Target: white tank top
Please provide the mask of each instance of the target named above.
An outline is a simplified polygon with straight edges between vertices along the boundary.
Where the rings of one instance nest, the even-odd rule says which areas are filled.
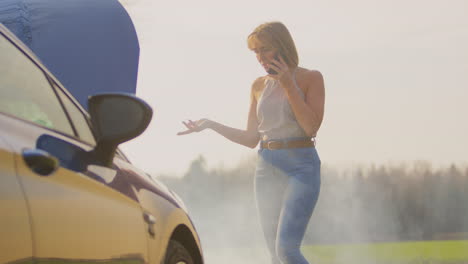
[[[277,80],[267,77],[265,80],[265,86],[259,99],[257,105],[258,131],[261,135],[261,140],[280,139],[302,137],[307,137],[306,133],[298,123],[290,106],[287,96]],[[293,77],[294,86],[298,89],[301,96],[304,100],[304,94],[297,84],[294,71],[294,79]]]

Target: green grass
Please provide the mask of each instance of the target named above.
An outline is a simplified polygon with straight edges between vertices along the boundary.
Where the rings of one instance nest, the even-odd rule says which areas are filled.
[[[383,264],[391,263],[400,264],[404,263],[413,264],[468,264],[468,240],[459,240],[455,241],[433,241],[411,242],[387,243],[365,244],[329,245],[320,245],[306,246],[302,247],[302,251],[306,258],[312,263],[335,264],[366,264],[370,263]]]

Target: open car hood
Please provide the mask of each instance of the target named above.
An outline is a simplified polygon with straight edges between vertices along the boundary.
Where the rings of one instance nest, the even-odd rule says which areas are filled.
[[[125,92],[134,94],[136,90],[139,55],[139,45],[137,35],[132,20],[120,2],[116,0],[0,0],[0,21],[32,50],[36,55],[87,110],[87,96],[100,92]]]

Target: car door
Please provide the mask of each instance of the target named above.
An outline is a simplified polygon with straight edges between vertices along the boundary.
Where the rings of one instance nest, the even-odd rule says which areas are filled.
[[[12,148],[18,178],[24,192],[29,209],[31,223],[33,256],[36,263],[55,261],[68,262],[130,263],[147,263],[147,233],[141,208],[137,201],[108,186],[97,178],[103,179],[117,173],[107,168],[100,169],[96,165],[92,170],[80,173],[63,166],[53,166],[55,159],[63,160],[68,157],[54,157],[42,150],[37,149],[38,139],[45,136],[62,140],[76,146],[89,150],[93,147],[90,142],[79,137],[77,126],[71,122],[69,113],[64,110],[62,101],[58,99],[57,92],[51,85],[46,73],[40,68],[38,62],[18,48],[22,45],[7,37],[4,28],[0,28],[0,94],[0,133]]]
[[[31,231],[26,201],[15,172],[14,156],[11,151],[11,149],[1,137],[0,140],[0,228],[0,263],[17,262],[15,263],[30,261],[32,254],[32,248]],[[4,125],[0,121],[0,127]]]

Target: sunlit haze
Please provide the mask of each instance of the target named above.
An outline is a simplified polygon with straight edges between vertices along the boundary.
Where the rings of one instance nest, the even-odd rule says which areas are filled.
[[[301,67],[320,70],[324,76],[326,92],[325,118],[318,136],[318,149],[323,163],[335,166],[426,160],[437,166],[452,163],[466,163],[468,155],[468,48],[468,2],[464,0],[417,0],[373,1],[369,0],[273,1],[219,1],[213,0],[176,1],[122,0],[136,26],[141,48],[137,94],[154,108],[154,117],[150,126],[142,136],[121,146],[135,165],[153,174],[183,174],[188,168],[189,163],[200,155],[205,157],[210,167],[235,166],[239,161],[254,155],[256,151],[228,141],[212,131],[181,136],[175,134],[183,129],[182,120],[208,118],[236,128],[246,128],[251,83],[257,77],[264,74],[253,53],[247,49],[246,36],[260,23],[276,20],[281,21],[289,28],[297,46]]]

